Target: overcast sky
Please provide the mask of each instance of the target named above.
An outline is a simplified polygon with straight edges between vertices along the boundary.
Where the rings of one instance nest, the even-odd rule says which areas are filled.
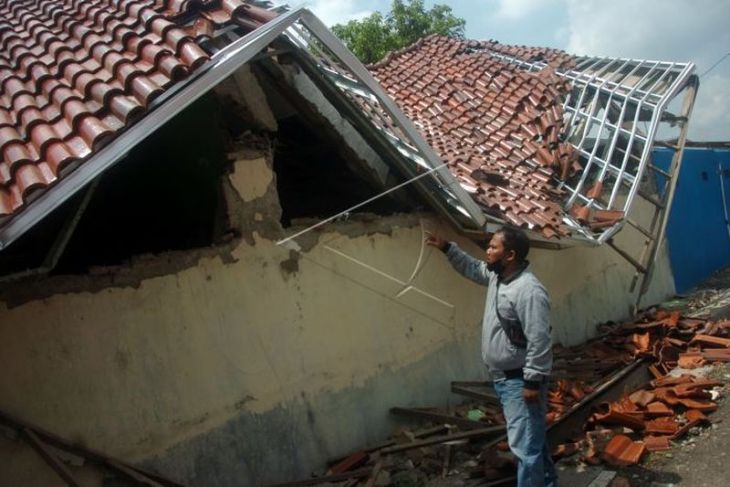
[[[730,0],[451,0],[425,0],[428,6],[438,3],[450,5],[457,16],[466,19],[466,36],[475,39],[494,39],[505,44],[523,44],[561,48],[573,54],[648,59],[696,63],[696,74],[703,74],[730,50]],[[694,140],[730,140],[730,56],[708,74],[701,77],[701,86],[690,124],[690,137]],[[311,0],[305,4],[328,25],[364,16],[376,10],[383,12],[389,10],[390,0]]]

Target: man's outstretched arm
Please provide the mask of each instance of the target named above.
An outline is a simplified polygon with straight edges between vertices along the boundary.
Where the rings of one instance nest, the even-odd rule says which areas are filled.
[[[486,262],[473,257],[458,247],[457,243],[447,241],[435,235],[428,235],[426,242],[430,246],[435,247],[445,253],[453,268],[463,276],[479,284],[486,286],[489,282],[489,277],[490,271],[488,271]]]

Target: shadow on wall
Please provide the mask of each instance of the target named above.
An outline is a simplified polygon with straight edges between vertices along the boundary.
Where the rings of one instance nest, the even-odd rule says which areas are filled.
[[[685,292],[692,288],[716,271],[730,265],[730,230],[727,219],[730,212],[730,149],[687,148],[684,153],[682,165],[667,228],[666,236],[669,247],[669,255],[677,292]],[[654,151],[656,165],[666,170],[671,160],[672,150],[661,148]]]

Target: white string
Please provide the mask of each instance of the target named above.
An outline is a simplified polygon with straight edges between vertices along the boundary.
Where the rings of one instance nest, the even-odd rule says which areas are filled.
[[[453,332],[455,331],[455,325],[447,323],[432,315],[425,313],[421,309],[407,305],[403,301],[396,299],[389,294],[386,294],[357,280],[314,259],[303,253],[300,257],[316,265],[327,270],[335,275],[348,280],[386,299],[415,313],[420,314],[437,324]],[[451,321],[453,322],[454,318],[453,317],[454,310],[452,307],[451,312],[452,312]]]
[[[422,268],[424,263],[423,259],[425,252],[426,244],[425,246],[426,234],[423,217],[420,219],[421,235],[421,244],[417,261],[413,271],[409,278],[406,282],[405,286],[397,293],[395,297],[399,298],[406,294],[409,290],[413,289],[412,283],[420,272]]]
[[[395,277],[370,265],[329,246],[325,244],[324,248],[340,256],[373,272],[402,286],[408,285],[408,284]],[[447,302],[412,285],[410,289],[426,297],[431,299],[450,309],[456,308],[453,304]]]
[[[323,220],[292,235],[276,242],[276,245],[281,245],[286,243],[325,224],[330,222],[356,209],[366,205],[392,192],[396,191],[409,184],[432,173],[433,172],[447,165],[443,163],[428,170],[422,174],[414,177],[366,200],[336,214]]]

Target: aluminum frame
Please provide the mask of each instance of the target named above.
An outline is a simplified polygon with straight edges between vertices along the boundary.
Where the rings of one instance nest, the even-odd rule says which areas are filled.
[[[442,163],[439,157],[419,133],[415,125],[386,93],[366,68],[307,8],[299,7],[283,14],[230,44],[213,55],[210,61],[188,79],[170,89],[153,103],[147,115],[33,201],[17,215],[13,215],[0,229],[0,250],[4,249],[57,207],[126,155],[128,151],[263,50],[282,34],[309,55],[340,91],[368,98],[381,109],[384,125],[397,131],[373,124],[402,155],[414,163],[414,173],[418,172],[417,166],[433,169],[433,180],[446,196],[444,200],[474,224],[474,229],[485,230],[488,225],[505,223],[500,219],[485,215],[479,206]],[[573,88],[563,105],[569,120],[568,140],[580,154],[584,169],[577,182],[560,182],[569,195],[564,204],[565,222],[576,233],[572,238],[560,240],[564,247],[567,242],[599,245],[609,240],[624,226],[624,220],[597,235],[568,216],[568,209],[578,201],[596,209],[620,209],[627,216],[641,183],[659,123],[669,102],[686,87],[694,69],[694,64],[615,58],[578,58],[576,68],[569,70],[556,70],[556,74],[571,81]],[[587,198],[583,193],[593,169],[598,168],[597,180],[603,182],[614,179],[607,202]],[[491,55],[532,72],[548,66],[543,62],[528,62],[490,51]],[[650,125],[645,135],[638,126],[645,114],[650,114]],[[621,184],[630,188],[623,204],[617,200]],[[633,155],[634,144],[641,145],[641,156]],[[600,148],[601,137],[605,132],[608,145]],[[624,153],[619,165],[613,163],[620,151]],[[595,126],[599,137],[588,137]],[[624,148],[619,147],[622,136],[626,143]],[[617,110],[618,119],[610,120]]]
[[[606,243],[623,227],[643,179],[658,128],[668,105],[679,93],[688,88],[695,66],[691,63],[680,63],[622,58],[605,58],[583,57],[577,59],[575,69],[555,69],[556,75],[570,81],[573,88],[563,104],[568,130],[564,135],[579,154],[583,169],[577,181],[562,181],[558,184],[569,193],[562,205],[566,215],[564,221],[573,230],[598,244]],[[602,232],[593,232],[569,216],[569,209],[577,203],[599,210],[617,210],[623,212],[625,218]],[[530,71],[538,71],[548,67],[545,62],[527,62],[504,54],[489,52],[492,56]],[[589,184],[600,182],[611,195],[606,199],[592,199],[584,194]],[[640,125],[647,117],[650,121],[646,133],[641,132]],[[622,202],[619,197],[623,185],[629,190]],[[692,89],[691,98],[697,93]]]
[[[443,163],[430,145],[423,139],[415,125],[401,110],[385,91],[368,70],[326,26],[312,13],[306,10],[302,14],[302,24],[306,31],[295,25],[288,32],[290,39],[312,55],[324,73],[329,72],[331,79],[342,92],[361,91],[358,96],[371,97],[382,108],[391,123],[403,133],[406,140],[373,124],[378,129],[385,134],[390,143],[403,155],[417,164],[427,169],[435,169],[434,175],[440,188],[447,193],[450,201],[457,204],[456,209],[470,218],[477,228],[482,228],[486,222],[486,218],[481,208],[477,205]],[[310,42],[310,34],[331,52],[332,56],[318,48],[317,44]],[[347,86],[346,77],[341,77],[343,68],[350,75],[353,86]],[[340,71],[336,70],[334,66],[340,67]]]

